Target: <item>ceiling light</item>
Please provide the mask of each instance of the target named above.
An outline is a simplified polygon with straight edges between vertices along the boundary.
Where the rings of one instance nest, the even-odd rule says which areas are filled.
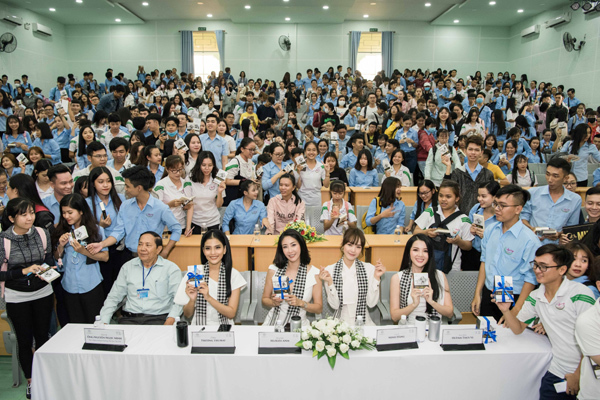
[[[117,18],[116,20],[115,18],[115,22],[121,22],[121,19]]]
[[[596,9],[595,7],[596,11],[600,11],[600,1],[598,4],[597,2]]]
[[[368,18],[369,16],[370,15],[367,14],[363,15],[363,18]]]
[[[76,3],[83,3],[83,0],[76,0]]]
[[[579,2],[575,2],[573,3],[572,3],[570,7],[573,9],[571,10],[577,10],[581,7],[580,6]]]
[[[496,2],[495,1],[491,1],[490,0],[489,5],[494,6],[492,5],[496,5]]]
[[[147,6],[150,4],[147,2],[143,2],[142,4],[143,6]]]
[[[522,13],[525,11],[522,9],[518,9],[517,11],[518,13]]]
[[[371,2],[370,5],[372,5],[372,6],[377,4],[375,2]]]
[[[592,9],[593,7],[593,5],[588,1],[586,1],[586,2],[582,7],[584,11],[588,11]]]
[[[290,19],[291,18],[287,17],[286,16],[285,21],[290,21]]]
[[[199,5],[203,5],[205,3],[201,2],[196,3]]]
[[[461,22],[457,19],[456,19],[452,22],[457,23]]]
[[[282,0],[285,2],[289,2],[289,0]]]
[[[430,7],[431,5],[431,3],[425,3],[425,7]]]
[[[328,10],[329,8],[329,6],[325,5],[324,4],[323,9]]]
[[[209,18],[212,18],[214,16],[211,14],[207,14],[208,19]]]
[[[245,9],[251,9],[251,6],[249,5],[245,5]]]

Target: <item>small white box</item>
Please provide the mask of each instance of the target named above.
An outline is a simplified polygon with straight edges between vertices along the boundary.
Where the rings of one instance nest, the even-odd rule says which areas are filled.
[[[424,289],[428,287],[429,287],[430,282],[428,273],[413,273],[414,289],[420,290]]]
[[[479,214],[474,214],[473,217],[473,225],[474,225],[478,228],[485,229],[485,225],[484,216]]]
[[[512,276],[505,276],[495,275],[494,280],[494,289],[495,299],[497,303],[506,302],[512,303],[514,300],[513,284],[513,280]],[[502,286],[508,289],[502,290],[500,287]]]
[[[226,180],[227,176],[227,172],[223,170],[219,170],[217,173],[216,177],[214,178],[214,182],[218,184],[219,185]]]

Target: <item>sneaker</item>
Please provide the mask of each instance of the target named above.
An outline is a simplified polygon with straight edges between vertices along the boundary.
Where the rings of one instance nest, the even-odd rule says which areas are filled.
[[[28,383],[27,386],[26,393],[26,397],[27,399],[31,399],[31,383]]]

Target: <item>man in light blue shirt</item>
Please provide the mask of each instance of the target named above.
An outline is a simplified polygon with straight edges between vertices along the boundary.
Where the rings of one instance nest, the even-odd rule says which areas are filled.
[[[548,185],[528,189],[531,196],[531,201],[526,204],[523,210],[521,217],[526,226],[535,231],[535,228],[544,227],[557,230],[557,234],[553,235],[546,235],[541,237],[543,244],[553,243],[558,244],[559,235],[564,226],[578,225],[582,201],[578,194],[569,191],[564,188],[564,181],[571,169],[570,164],[562,158],[555,157],[547,163],[546,174]]]
[[[218,135],[216,130],[217,126],[220,121],[217,117],[211,114],[207,116],[206,123],[207,133],[200,135],[200,139],[203,151],[209,151],[213,153],[218,168],[222,169],[228,164],[229,147],[227,141]]]
[[[400,149],[404,151],[405,155],[405,164],[412,174],[415,172],[417,164],[417,154],[416,150],[418,145],[418,131],[412,128],[412,120],[409,114],[403,117],[403,127],[397,131],[395,138],[400,143]]]
[[[485,102],[486,94],[483,92],[478,92],[476,99],[476,106],[479,112],[479,117],[484,123],[484,127],[490,129],[492,110],[484,104]]]
[[[125,180],[125,194],[128,199],[121,205],[114,230],[109,237],[100,243],[88,245],[88,250],[93,254],[102,248],[112,246],[125,237],[125,246],[133,253],[137,252],[138,241],[142,232],[153,231],[161,236],[166,225],[171,233],[171,236],[166,246],[162,249],[161,256],[166,258],[181,236],[182,228],[168,206],[149,194],[155,183],[154,175],[146,167],[136,166],[124,171],[123,176]]]
[[[571,88],[567,90],[567,97],[564,102],[565,102],[569,109],[573,107],[575,107],[581,103],[580,100],[575,97],[575,88]]]
[[[48,97],[49,101],[53,104],[60,101],[61,100],[61,96],[60,92],[65,89],[66,80],[64,77],[60,76],[57,79],[57,86],[52,88],[49,93]]]
[[[340,124],[335,127],[335,130],[339,137],[338,141],[331,141],[330,146],[330,151],[333,152],[339,151],[339,157],[341,158],[346,155],[348,150],[347,145],[350,139],[347,135],[347,128],[345,124]],[[333,124],[333,121],[328,121],[328,125],[329,123]],[[337,151],[336,148],[336,143],[337,145]]]
[[[503,114],[506,119],[506,112],[508,95],[510,91],[510,86],[506,85],[502,87],[502,94],[498,97],[496,101],[496,105],[495,109],[503,110]]]
[[[352,151],[347,153],[342,159],[339,166],[343,169],[349,169],[354,168],[358,159],[357,157],[359,153],[364,147],[364,137],[362,134],[358,133],[353,135],[350,139],[350,143],[352,147]]]
[[[497,222],[485,227],[485,232],[481,244],[481,263],[478,280],[472,304],[472,310],[475,315],[492,316],[498,320],[502,317],[502,313],[495,304],[491,302],[491,295],[494,290],[494,279],[495,275],[512,277],[516,314],[522,307],[524,302],[537,284],[536,276],[529,263],[534,260],[536,251],[542,244],[533,232],[526,227],[520,219],[524,204],[528,204],[529,194],[523,189],[516,185],[508,185],[497,191],[494,206]]]
[[[60,202],[64,196],[71,194],[74,186],[74,181],[69,168],[62,164],[52,165],[47,174],[50,184],[54,191],[52,195],[46,197],[42,200],[45,206],[54,216],[54,224],[58,224],[61,215]]]
[[[178,266],[174,263],[159,256],[163,251],[161,236],[153,231],[142,232],[139,237],[136,248],[138,257],[129,261],[123,265],[115,282],[100,312],[101,322],[108,324],[121,303],[126,300],[123,307],[122,316],[119,320],[119,324],[154,325],[173,325],[176,318],[182,314],[182,306],[174,303],[174,297],[181,282],[182,274]]]

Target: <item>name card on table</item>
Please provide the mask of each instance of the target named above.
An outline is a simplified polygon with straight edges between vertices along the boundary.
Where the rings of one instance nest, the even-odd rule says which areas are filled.
[[[414,349],[418,348],[417,337],[417,327],[400,327],[402,328],[386,329],[381,329],[377,330],[376,350],[380,351],[397,350],[406,349]]]
[[[479,329],[444,329],[442,332],[442,342],[440,346],[442,347],[444,351],[482,350],[486,350],[483,342],[483,330]]]
[[[301,340],[301,333],[297,332],[259,332],[259,345],[258,354],[288,354],[301,353],[301,348],[295,345]]]
[[[123,330],[115,329],[84,328],[84,336],[85,342],[82,349],[87,350],[113,351],[120,352],[124,351],[127,346],[125,343],[125,336]]]
[[[191,354],[231,354],[235,353],[235,343],[234,332],[192,332],[192,347]]]

